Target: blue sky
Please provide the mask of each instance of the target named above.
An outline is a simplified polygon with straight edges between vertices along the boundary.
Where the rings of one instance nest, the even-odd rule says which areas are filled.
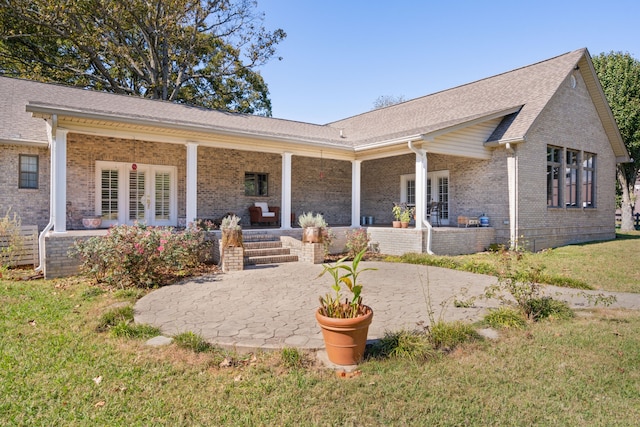
[[[310,0],[259,0],[258,10],[265,13],[265,24],[268,29],[282,28],[289,36],[277,48],[282,61],[273,60],[259,69],[269,87],[274,117],[322,124],[370,111],[376,98],[383,95],[401,96],[411,99],[501,73],[584,47],[594,56],[602,52],[625,51],[640,59],[640,0],[529,1],[490,1],[452,0],[446,1]]]

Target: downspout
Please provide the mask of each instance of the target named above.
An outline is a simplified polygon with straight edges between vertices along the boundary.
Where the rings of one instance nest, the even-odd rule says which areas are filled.
[[[55,195],[54,177],[55,175],[55,155],[54,144],[58,123],[58,118],[56,114],[53,114],[51,118],[51,122],[47,121],[48,134],[50,154],[50,218],[48,223],[38,237],[39,257],[39,264],[34,271],[39,272],[43,270],[46,262],[45,237],[48,232],[53,228],[54,222],[53,202]]]
[[[421,221],[421,225],[426,226],[427,230],[427,246],[426,250],[429,255],[435,255],[431,249],[432,231],[432,227],[430,223],[426,218],[426,212],[427,214],[426,206],[427,206],[424,194],[419,198],[422,202],[422,217],[418,219]],[[422,163],[424,166],[424,173],[421,177],[422,181],[421,186],[423,194],[426,188],[427,174],[427,151],[424,149],[419,149],[415,147],[413,141],[409,140],[408,143],[408,148],[418,156],[420,156]]]

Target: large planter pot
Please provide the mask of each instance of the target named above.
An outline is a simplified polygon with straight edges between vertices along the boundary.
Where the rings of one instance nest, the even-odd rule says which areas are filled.
[[[305,227],[303,230],[303,237],[302,241],[308,243],[322,243],[322,233],[320,227]]]
[[[82,222],[83,226],[87,229],[96,229],[100,227],[102,222],[102,218],[98,216],[88,216],[90,217],[86,217],[82,218]]]
[[[319,310],[316,310],[316,318],[322,330],[325,346],[329,360],[338,365],[354,365],[359,363],[363,359],[367,339],[368,329],[373,317],[373,312],[370,307],[366,307],[368,313],[357,318],[340,319],[327,317],[321,314]]]

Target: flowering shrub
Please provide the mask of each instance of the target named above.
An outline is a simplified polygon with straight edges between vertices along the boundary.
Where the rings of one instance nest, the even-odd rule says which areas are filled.
[[[347,240],[346,245],[349,252],[349,257],[355,257],[355,255],[367,249],[370,240],[370,236],[364,228],[360,228],[345,232]]]
[[[84,241],[76,242],[71,255],[80,259],[82,272],[93,277],[96,281],[124,287],[151,287],[160,286],[167,283],[176,277],[187,275],[200,264],[201,255],[206,247],[203,231],[192,227],[188,228],[184,231],[177,232],[170,228],[153,227],[138,223],[132,226],[124,225],[112,227],[105,236],[96,236]]]
[[[24,240],[20,232],[21,221],[17,214],[10,215],[10,208],[4,217],[0,217],[0,277],[2,277],[2,271],[14,265],[14,263],[22,249],[23,248]]]

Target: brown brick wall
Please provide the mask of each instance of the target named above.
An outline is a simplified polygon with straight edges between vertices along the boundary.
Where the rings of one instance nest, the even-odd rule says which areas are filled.
[[[178,217],[185,217],[186,167],[186,147],[182,145],[84,135],[70,133],[67,138],[67,229],[82,229],[82,216],[93,215],[95,211],[95,161],[106,161],[130,163],[177,166],[177,185]]]
[[[36,225],[40,231],[45,227],[49,220],[49,191],[50,159],[47,147],[20,146],[16,145],[1,145],[0,164],[0,216],[4,217],[11,208],[11,214],[16,213],[20,218],[23,225]],[[38,189],[18,189],[19,165],[19,154],[38,155],[39,174],[38,179]]]
[[[518,145],[517,149],[520,187],[519,198],[519,221],[520,235],[529,247],[536,250],[568,244],[596,240],[611,239],[615,237],[614,213],[615,209],[615,157],[581,77],[578,72],[576,89],[571,88],[568,79],[561,87],[530,133],[526,143]],[[597,154],[596,167],[596,208],[546,208],[546,148],[548,144],[576,150],[582,150]]]
[[[308,211],[322,213],[329,226],[346,225],[351,224],[351,162],[347,161],[332,160],[304,157],[292,156],[292,211],[296,216]],[[297,222],[291,225],[297,226]]]

